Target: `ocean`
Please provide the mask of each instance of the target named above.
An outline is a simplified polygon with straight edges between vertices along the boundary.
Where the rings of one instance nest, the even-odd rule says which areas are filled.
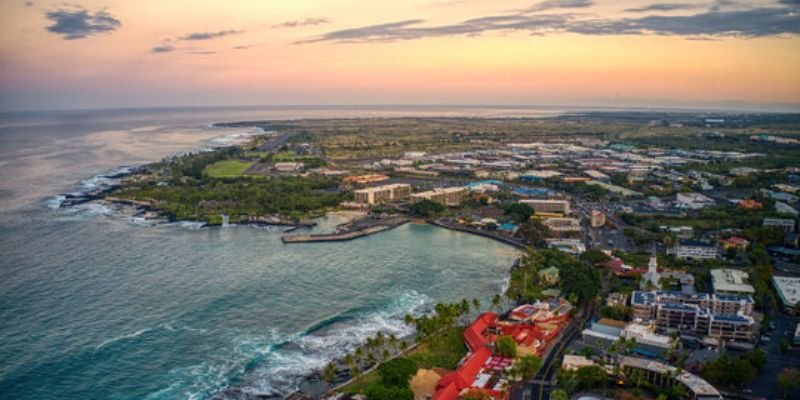
[[[514,249],[490,240],[426,225],[412,224],[350,242],[284,245],[280,240],[281,229],[244,226],[201,228],[192,223],[152,224],[121,215],[98,204],[59,209],[59,194],[89,190],[106,179],[104,175],[119,168],[155,161],[172,154],[229,144],[257,130],[213,128],[210,124],[240,120],[414,115],[449,116],[539,116],[559,113],[554,109],[442,107],[252,107],[232,108],[74,111],[0,114],[0,399],[209,399],[224,388],[235,387],[247,392],[283,396],[298,387],[307,375],[348,352],[379,331],[404,335],[411,331],[401,320],[406,313],[425,313],[438,302],[477,297],[487,304],[491,296],[501,291],[508,269],[518,255]],[[330,227],[336,219],[321,222]]]

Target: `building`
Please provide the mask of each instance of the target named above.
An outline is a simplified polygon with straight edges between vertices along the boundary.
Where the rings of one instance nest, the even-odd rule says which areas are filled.
[[[697,210],[710,206],[715,204],[714,200],[706,196],[699,193],[678,193],[676,196],[676,207],[680,209]]]
[[[371,183],[375,183],[383,181],[390,179],[389,176],[377,174],[369,174],[371,175],[350,176],[343,178],[342,183],[346,185],[362,185]]]
[[[764,218],[763,222],[763,226],[772,226],[777,227],[783,230],[788,233],[789,232],[793,232],[795,228],[795,219],[769,218]]]
[[[570,205],[569,201],[565,200],[539,199],[523,199],[518,202],[529,206],[537,213],[560,213],[565,215],[570,213]]]
[[[710,384],[702,378],[689,372],[679,370],[675,367],[654,360],[623,356],[624,357],[620,357],[619,366],[625,376],[633,376],[635,371],[639,371],[644,372],[644,378],[650,383],[662,387],[670,387],[678,384],[685,388],[688,398],[694,400],[720,400],[723,398],[720,392]]]
[[[606,219],[605,215],[602,211],[596,210],[592,210],[590,214],[590,224],[592,228],[597,228],[601,227],[606,224]]]
[[[790,312],[794,312],[800,299],[800,277],[793,277],[773,276],[772,282],[781,300],[785,311]]]
[[[674,256],[679,259],[686,260],[699,260],[714,259],[718,257],[718,253],[717,248],[709,244],[703,242],[692,240],[687,240],[683,239],[678,241],[672,248],[668,249],[667,253]]]
[[[648,269],[646,273],[642,275],[640,282],[640,288],[645,289],[649,286],[657,289],[661,287],[661,276],[657,269],[657,258],[654,256],[650,258],[648,265]]]
[[[753,199],[745,199],[747,200],[742,200],[738,202],[738,206],[743,209],[748,210],[756,210],[761,209],[763,208],[763,204]]]
[[[610,177],[607,175],[599,171],[595,170],[584,170],[583,173],[595,180],[602,181],[609,181]]]
[[[549,238],[544,240],[549,248],[555,249],[574,255],[579,255],[586,251],[586,247],[584,243],[579,239],[565,239]]]
[[[575,218],[548,218],[543,221],[543,225],[547,226],[550,231],[555,232],[577,232],[581,231],[581,226],[579,220]]]
[[[300,162],[279,162],[274,164],[274,168],[279,172],[296,172],[301,171],[304,167],[304,163]]]
[[[746,272],[732,269],[726,269],[714,269],[710,271],[714,293],[723,294],[738,294],[753,295],[755,292],[753,286],[748,283],[749,276]]]
[[[623,306],[627,305],[628,296],[626,294],[617,292],[611,292],[607,297],[606,301],[606,305],[611,306]]]
[[[740,250],[745,250],[749,245],[749,241],[741,237],[734,236],[724,239],[720,239],[718,242],[722,249],[727,250],[733,248]]]
[[[467,197],[468,189],[464,187],[450,187],[448,188],[436,188],[427,192],[414,193],[410,195],[411,203],[414,204],[423,200],[429,200],[448,206],[457,206]]]
[[[757,329],[757,324],[752,316],[754,303],[751,296],[727,294],[695,294],[689,295],[678,292],[656,291],[644,292],[636,291],[632,293],[631,302],[634,318],[639,318],[643,321],[654,321],[656,328],[661,332],[670,333],[674,332],[695,334],[720,340],[725,340],[737,342],[750,342],[754,340]]]
[[[411,193],[411,185],[400,183],[398,184],[385,185],[355,190],[353,191],[355,203],[366,204],[372,205],[407,199]]]

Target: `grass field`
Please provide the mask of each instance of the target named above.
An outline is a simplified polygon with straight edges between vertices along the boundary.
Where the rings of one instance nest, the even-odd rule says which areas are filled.
[[[253,164],[252,162],[246,162],[235,160],[226,160],[217,162],[206,167],[205,171],[211,178],[233,178],[242,176],[245,170]]]
[[[413,360],[418,368],[422,368],[429,369],[434,367],[438,367],[452,370],[456,369],[458,363],[466,354],[466,349],[463,337],[464,327],[453,327],[442,332],[427,339],[417,347],[411,350],[406,354],[401,356]],[[377,382],[379,378],[376,371],[371,371],[338,391],[345,393],[361,393],[370,385]]]

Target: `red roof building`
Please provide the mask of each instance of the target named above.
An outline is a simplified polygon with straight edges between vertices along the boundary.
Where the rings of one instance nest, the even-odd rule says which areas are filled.
[[[521,306],[513,310],[509,321],[500,321],[497,314],[490,312],[482,313],[464,332],[464,340],[471,353],[466,357],[456,371],[443,376],[439,381],[432,400],[457,400],[464,390],[480,390],[495,399],[504,398],[504,393],[485,380],[487,374],[500,372],[513,365],[513,359],[495,356],[492,349],[496,339],[501,336],[510,336],[522,348],[527,348],[531,353],[540,356],[549,342],[556,337],[569,319],[569,313],[573,306],[561,298],[548,302],[538,302],[532,305]],[[478,379],[482,375],[484,380]]]

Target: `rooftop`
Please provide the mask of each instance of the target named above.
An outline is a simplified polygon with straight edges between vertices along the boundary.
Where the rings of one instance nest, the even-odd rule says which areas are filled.
[[[712,280],[712,284],[715,292],[734,293],[744,293],[751,294],[755,293],[753,286],[748,283],[749,276],[746,272],[733,269],[726,269],[714,269],[710,271]]]

